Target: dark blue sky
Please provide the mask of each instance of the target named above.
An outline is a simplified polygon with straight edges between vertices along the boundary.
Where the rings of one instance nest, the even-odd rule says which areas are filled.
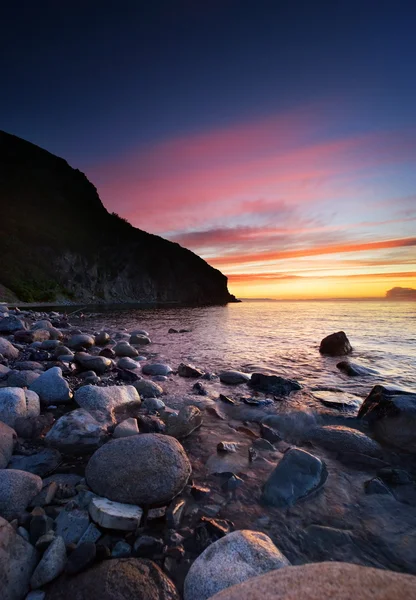
[[[24,0],[3,3],[0,16],[0,128],[30,140],[64,157],[75,166],[86,169],[107,157],[119,157],[133,149],[145,148],[149,143],[177,135],[269,116],[300,105],[324,101],[336,118],[338,110],[347,110],[342,119],[337,118],[336,133],[399,127],[416,123],[416,12],[414,2],[376,0],[278,1],[191,0],[149,1],[66,1]]]

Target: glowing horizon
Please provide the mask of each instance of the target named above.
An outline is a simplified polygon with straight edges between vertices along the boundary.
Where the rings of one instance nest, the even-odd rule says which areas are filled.
[[[230,293],[247,298],[314,298],[383,297],[390,287],[416,287],[416,175],[413,167],[416,157],[416,132],[409,128],[398,130],[373,130],[345,133],[341,124],[329,116],[328,105],[301,108],[262,119],[170,138],[90,168],[88,174],[95,182],[105,205],[130,221],[133,225],[177,242],[198,254],[228,277]]]

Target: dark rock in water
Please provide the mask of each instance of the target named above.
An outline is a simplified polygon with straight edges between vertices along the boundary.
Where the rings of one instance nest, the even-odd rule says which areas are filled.
[[[208,392],[201,382],[197,382],[193,385],[192,389],[193,393],[195,393],[202,396],[207,396],[208,394]]]
[[[381,479],[377,478],[373,478],[365,483],[365,490],[366,494],[388,494],[392,495],[391,491]]]
[[[189,364],[181,363],[178,367],[178,375],[182,377],[189,378],[195,378],[203,376],[203,372]]]
[[[258,438],[260,439],[253,440],[253,442],[252,446],[257,450],[259,450],[274,451],[275,449],[271,442],[264,438]]]
[[[96,545],[92,542],[84,542],[79,545],[70,555],[65,566],[65,574],[73,575],[82,571],[89,567],[95,561],[96,557]]]
[[[336,333],[331,334],[323,339],[320,344],[319,351],[321,354],[325,354],[331,356],[340,356],[348,354],[352,352],[352,348],[350,343],[345,333],[346,332],[341,331]]]
[[[324,485],[327,478],[327,470],[324,462],[311,454],[297,448],[292,448],[286,452],[282,459],[271,474],[265,484],[263,490],[262,497],[262,501],[266,504],[279,507],[288,507],[293,505],[298,501],[307,497]]]
[[[71,576],[63,575],[51,584],[48,590],[47,600],[161,600],[179,600],[179,595],[174,585],[156,564],[149,560],[132,558],[114,559],[102,562],[83,572]]]
[[[371,391],[362,405],[357,417],[367,421],[374,432],[374,436],[380,441],[407,452],[416,453],[416,393],[400,390],[379,385],[376,385]]]
[[[377,568],[372,568],[341,562],[319,562],[276,570],[272,570],[263,575],[251,578],[238,585],[232,586],[213,596],[210,600],[352,600],[379,600],[408,599],[416,597],[416,578],[410,575]]]
[[[185,486],[191,473],[191,466],[188,458],[181,444],[173,437],[156,434],[141,434],[134,436],[117,439],[101,447],[91,458],[87,466],[85,475],[88,484],[95,493],[116,502],[135,504],[141,506],[167,503],[181,491]]]
[[[381,448],[378,443],[367,436],[358,430],[343,426],[331,425],[316,427],[307,433],[305,439],[312,442],[317,445],[334,452],[353,452],[362,454],[366,454],[370,456],[377,457],[381,456],[382,452]]]
[[[353,377],[370,375],[377,374],[375,370],[364,367],[348,361],[342,361],[336,364],[338,369],[348,375]]]
[[[271,427],[265,424],[266,423],[261,423],[260,425],[260,429],[262,438],[263,438],[272,444],[281,440],[282,439],[278,432],[277,432]]]
[[[217,444],[217,451],[220,452],[236,452],[238,448],[239,444],[234,442],[233,442],[222,441]]]
[[[44,449],[29,456],[14,455],[9,463],[8,468],[29,472],[44,477],[58,466],[62,460],[61,454],[58,450],[50,449]]]
[[[325,390],[318,390],[313,392],[313,396],[322,402],[323,405],[328,407],[337,409],[342,410],[348,409],[352,410],[360,408],[362,402],[360,398],[351,394],[344,392],[336,392]]]
[[[264,399],[249,397],[244,397],[239,399],[241,400],[241,401],[250,406],[265,406],[269,405],[273,403],[273,400],[268,399]]]
[[[219,396],[219,400],[223,401],[225,403],[233,405],[237,404],[236,401],[235,401],[227,396],[220,394]]]
[[[397,485],[406,485],[412,483],[412,478],[408,472],[403,469],[385,467],[377,471],[377,476],[385,482],[390,484]]]
[[[120,368],[116,368],[117,375],[117,379],[123,381],[130,383],[132,383],[136,382],[140,380],[140,376],[135,373],[135,372],[128,370],[127,370]]]
[[[259,373],[253,373],[249,382],[249,386],[259,391],[272,394],[278,396],[287,396],[293,391],[301,390],[302,386],[298,382],[273,375],[267,375]]]
[[[348,466],[356,468],[359,470],[376,469],[381,469],[388,466],[388,463],[380,459],[370,455],[357,452],[350,452],[338,452],[336,456],[337,460]]]
[[[219,377],[221,382],[230,385],[236,385],[246,383],[250,380],[250,376],[248,374],[237,371],[221,371]]]
[[[168,334],[174,334],[179,333],[179,331],[173,328],[171,328],[168,330]]]
[[[158,363],[148,363],[143,365],[142,370],[143,375],[158,376],[166,376],[168,375],[173,371],[169,365]]]

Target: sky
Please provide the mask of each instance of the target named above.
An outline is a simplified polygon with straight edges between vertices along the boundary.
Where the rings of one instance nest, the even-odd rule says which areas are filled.
[[[0,129],[24,138],[60,156],[85,173],[96,186],[106,208],[129,220],[134,226],[162,236],[191,249],[229,277],[229,290],[239,297],[306,298],[383,296],[392,286],[416,287],[416,4],[400,0],[246,1],[242,0],[98,1],[87,0],[66,2],[21,0],[2,7],[0,17]]]

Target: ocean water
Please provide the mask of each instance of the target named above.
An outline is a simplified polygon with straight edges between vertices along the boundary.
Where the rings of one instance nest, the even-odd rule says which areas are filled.
[[[180,362],[189,362],[207,371],[217,372],[224,369],[237,369],[249,373],[257,371],[294,378],[310,390],[325,389],[344,391],[364,397],[376,382],[406,388],[414,388],[416,381],[416,303],[380,301],[248,301],[216,307],[124,310],[97,315],[91,324],[97,328],[134,330],[140,328],[148,330],[153,344],[142,349],[154,354],[158,360],[166,361],[175,369]],[[335,367],[340,358],[322,357],[318,350],[320,340],[327,335],[340,330],[345,331],[353,347],[353,353],[347,358],[353,362],[372,369],[377,373],[364,377],[348,377]],[[167,334],[170,327],[177,329],[190,329],[186,334]]]

